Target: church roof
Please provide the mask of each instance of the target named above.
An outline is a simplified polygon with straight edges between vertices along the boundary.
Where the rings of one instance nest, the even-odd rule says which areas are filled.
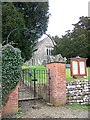
[[[51,38],[47,37],[45,38],[37,43],[38,44],[34,47],[34,51],[35,51],[47,40],[45,39],[49,39]]]

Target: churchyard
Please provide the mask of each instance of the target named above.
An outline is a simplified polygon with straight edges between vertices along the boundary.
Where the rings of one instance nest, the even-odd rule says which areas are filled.
[[[44,66],[22,66],[22,70],[23,70],[27,69],[25,70],[30,69],[42,70],[46,70],[46,67]],[[77,79],[73,78],[70,74],[70,68],[66,68],[66,81],[72,81],[79,80]],[[84,78],[79,78],[80,81],[81,80],[86,80],[86,79],[90,80],[90,73],[89,75],[90,71],[90,67],[88,67],[86,68],[87,72],[87,76],[82,77]],[[40,78],[42,78],[42,74],[41,73]],[[27,80],[27,74],[25,75],[26,77]]]

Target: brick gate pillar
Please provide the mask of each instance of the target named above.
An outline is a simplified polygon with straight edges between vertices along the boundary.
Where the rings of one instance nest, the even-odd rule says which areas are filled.
[[[49,95],[50,99],[49,102],[54,105],[56,106],[60,105],[64,105],[66,102],[66,64],[64,63],[50,63],[46,65],[48,71],[49,68],[50,72],[49,87],[50,97]]]
[[[2,107],[2,115],[1,113],[2,117],[4,117],[8,115],[12,115],[17,113],[18,111],[18,84],[14,90],[12,90],[12,91],[8,96],[8,100],[6,104],[4,104],[6,105]]]

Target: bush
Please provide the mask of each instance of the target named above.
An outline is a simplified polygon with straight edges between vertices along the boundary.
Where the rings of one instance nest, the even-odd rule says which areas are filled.
[[[21,67],[23,62],[21,57],[21,53],[19,49],[15,48],[12,46],[8,44],[2,47],[2,105],[5,105],[6,101],[7,103],[8,98],[8,94],[11,93],[11,92],[17,85],[20,79],[21,73]]]

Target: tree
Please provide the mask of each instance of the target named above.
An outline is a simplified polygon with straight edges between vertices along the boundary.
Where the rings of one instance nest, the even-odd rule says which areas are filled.
[[[77,48],[78,46],[78,49],[76,50],[79,55],[83,57],[87,57],[88,58],[87,61],[87,65],[90,66],[90,62],[89,64],[90,58],[89,60],[90,56],[89,52],[90,48],[90,41],[89,43],[90,35],[90,31],[86,30],[88,29],[90,25],[90,21],[89,17],[86,17],[82,16],[77,24],[74,24],[74,26],[75,26],[73,31],[73,35],[72,35],[74,39],[74,41],[77,41],[75,43],[79,44],[74,47]]]
[[[79,22],[75,24],[73,24],[74,26],[74,28],[71,32],[70,30],[66,31],[66,34],[61,37],[63,38],[54,37],[54,39],[56,43],[56,47],[53,48],[55,49],[51,52],[54,54],[58,54],[61,53],[62,55],[67,57],[68,58],[74,57],[78,56],[85,57],[89,58],[90,57],[89,53],[90,47],[90,41],[89,43],[90,35],[90,31],[88,29],[90,25],[90,19],[87,17],[83,17],[83,16],[79,18]]]
[[[47,28],[49,15],[48,10],[48,2],[30,2],[15,2],[11,3],[9,2],[7,3],[3,3],[2,6],[2,37],[3,45],[7,44],[7,42],[12,42],[12,40],[14,44],[13,45],[14,47],[18,47],[21,51],[22,56],[24,59],[25,60],[29,60],[32,55],[33,49],[37,42],[38,38],[39,38],[46,32]]]

